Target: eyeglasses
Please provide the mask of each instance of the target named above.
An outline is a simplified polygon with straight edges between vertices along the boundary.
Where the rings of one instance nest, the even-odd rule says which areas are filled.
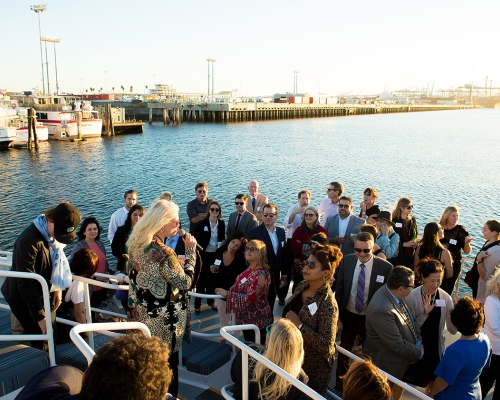
[[[313,213],[305,213],[304,216],[304,217],[308,218],[306,217],[313,217],[316,215]]]
[[[270,337],[270,332],[273,325],[274,324],[271,324],[269,325],[265,328],[267,336]]]
[[[205,190],[197,190],[197,193],[201,194],[202,193],[207,193],[207,191]]]
[[[250,247],[246,246],[245,248],[245,252],[254,252],[258,251],[258,249],[254,247]]]
[[[316,267],[316,263],[313,261],[307,261],[307,260],[303,263],[303,267],[308,269],[311,270],[315,268]]]
[[[345,205],[347,204],[340,204],[339,203],[338,208],[349,208],[350,206],[349,204]]]
[[[213,212],[218,212],[221,210],[218,208],[210,208],[210,211]]]
[[[407,204],[406,209],[408,209],[410,210],[414,208],[414,205],[408,205]]]
[[[355,248],[355,250],[354,248],[355,252],[359,253],[364,252],[362,253],[368,254],[373,250],[369,248],[370,249],[365,249]]]
[[[271,217],[271,218],[275,216],[277,214],[273,213],[263,213],[263,216],[266,217]]]
[[[235,202],[235,205],[244,205],[244,202]]]

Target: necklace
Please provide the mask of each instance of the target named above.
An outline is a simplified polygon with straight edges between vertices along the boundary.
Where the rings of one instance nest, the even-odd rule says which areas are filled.
[[[431,296],[430,306],[431,304],[432,306],[435,302],[435,301],[437,294],[437,290],[436,293],[433,294],[435,295],[428,295]],[[422,286],[421,291],[422,298],[424,298],[427,296],[428,296],[424,291]]]

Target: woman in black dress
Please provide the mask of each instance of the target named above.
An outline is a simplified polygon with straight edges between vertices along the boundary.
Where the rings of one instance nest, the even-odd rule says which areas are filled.
[[[450,313],[454,306],[452,299],[443,289],[439,288],[444,274],[444,266],[437,260],[429,258],[423,258],[418,264],[416,268],[417,277],[424,283],[413,290],[406,298],[407,304],[416,318],[417,325],[420,329],[422,343],[425,350],[424,355],[420,360],[413,364],[409,365],[405,373],[403,380],[409,383],[426,388],[427,395],[435,378],[434,372],[445,350],[445,340],[444,336],[445,322],[448,332],[455,334],[457,330],[451,321]]]
[[[400,246],[397,258],[387,260],[394,265],[403,265],[413,269],[414,254],[418,239],[418,228],[416,220],[411,214],[414,207],[411,199],[407,197],[401,197],[398,201],[396,206],[392,214],[392,222],[395,223],[394,230],[400,237]]]
[[[470,242],[473,240],[464,226],[458,224],[459,218],[459,211],[458,206],[454,205],[445,208],[439,222],[444,229],[444,237],[439,242],[450,251],[453,261],[453,276],[447,279],[443,288],[447,293],[451,295],[457,280],[461,273],[462,267],[461,261],[462,257],[462,249],[465,254],[469,254],[472,251]]]

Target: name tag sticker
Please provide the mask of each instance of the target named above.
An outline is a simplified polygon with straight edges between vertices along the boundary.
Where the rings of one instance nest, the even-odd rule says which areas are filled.
[[[378,275],[377,274],[376,281],[376,282],[381,283],[385,282],[384,281],[384,276]]]
[[[457,240],[453,239],[449,239],[449,244],[454,245],[458,244],[457,243]]]
[[[219,266],[220,266],[221,262],[221,260],[217,259],[214,261],[214,265]]]
[[[316,302],[313,303],[308,306],[308,307],[312,316],[313,315],[315,314],[317,310],[317,306]]]
[[[209,231],[208,227],[206,225],[204,228],[204,231]]]
[[[402,223],[399,223],[399,222],[395,224],[395,227],[398,228],[402,228]]]
[[[444,307],[446,306],[445,301],[444,299],[437,299],[436,302],[436,306],[439,307]]]
[[[257,211],[260,211],[261,209],[261,208],[259,205],[257,208]]]
[[[281,244],[282,247],[284,247],[284,241],[282,241]]]
[[[246,283],[247,281],[246,277],[244,278],[239,282],[242,284]]]

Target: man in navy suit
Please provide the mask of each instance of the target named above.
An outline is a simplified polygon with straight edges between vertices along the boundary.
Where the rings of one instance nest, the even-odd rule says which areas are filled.
[[[270,203],[263,206],[263,223],[249,231],[247,236],[249,240],[262,240],[266,245],[268,262],[271,272],[271,283],[268,296],[268,301],[273,312],[277,292],[282,279],[287,279],[286,272],[286,268],[284,260],[285,233],[284,229],[275,225],[278,215],[278,209],[275,204]]]
[[[228,239],[235,231],[240,231],[247,235],[249,230],[257,226],[258,226],[258,221],[254,214],[253,214],[247,210],[248,200],[247,196],[243,194],[238,194],[235,198],[236,211],[230,214],[227,226],[226,233]]]
[[[339,308],[338,331],[341,335],[341,346],[350,352],[358,335],[363,342],[366,338],[365,322],[366,318],[366,309],[374,293],[386,283],[393,266],[388,262],[373,255],[373,250],[375,245],[373,236],[369,233],[361,233],[356,236],[354,248],[356,253],[344,256],[338,270],[336,284],[335,297]],[[343,389],[341,378],[347,371],[348,356],[339,353],[336,375],[336,390],[342,393]]]

